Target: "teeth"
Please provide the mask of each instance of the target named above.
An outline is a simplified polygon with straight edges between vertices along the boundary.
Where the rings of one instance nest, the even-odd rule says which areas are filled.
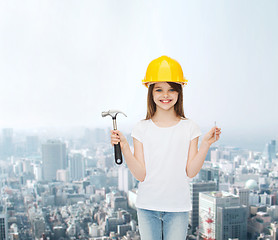
[[[169,100],[167,101],[163,100],[162,101],[163,103],[167,103],[171,101]]]

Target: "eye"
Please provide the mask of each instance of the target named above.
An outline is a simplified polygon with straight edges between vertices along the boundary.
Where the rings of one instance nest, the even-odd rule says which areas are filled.
[[[176,90],[172,89],[169,89],[170,92],[174,92]]]
[[[163,90],[160,89],[156,89],[156,92],[161,92]]]

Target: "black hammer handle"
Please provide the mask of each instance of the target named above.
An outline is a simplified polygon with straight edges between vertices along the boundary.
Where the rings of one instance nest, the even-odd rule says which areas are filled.
[[[119,142],[117,145],[114,145],[114,151],[115,159],[115,163],[119,165],[122,164],[123,160],[122,161],[122,156],[120,144]]]

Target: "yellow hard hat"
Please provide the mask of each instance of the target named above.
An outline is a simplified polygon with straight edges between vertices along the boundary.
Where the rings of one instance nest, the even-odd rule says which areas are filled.
[[[169,57],[165,56],[162,56],[150,62],[147,69],[145,77],[142,81],[142,85],[143,83],[147,88],[150,84],[154,83],[159,82],[172,82],[179,83],[183,85],[187,85],[188,80],[183,76],[183,72],[180,64],[175,60]]]

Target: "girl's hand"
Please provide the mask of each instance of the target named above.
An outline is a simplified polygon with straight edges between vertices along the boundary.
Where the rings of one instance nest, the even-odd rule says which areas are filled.
[[[206,142],[210,145],[219,140],[221,132],[221,128],[214,127],[206,134],[204,135],[206,136],[204,136],[202,141]]]
[[[128,145],[127,139],[125,137],[119,130],[112,130],[110,131],[111,133],[111,143],[114,147],[114,145],[119,143],[120,141],[120,145],[122,149],[125,145]]]

